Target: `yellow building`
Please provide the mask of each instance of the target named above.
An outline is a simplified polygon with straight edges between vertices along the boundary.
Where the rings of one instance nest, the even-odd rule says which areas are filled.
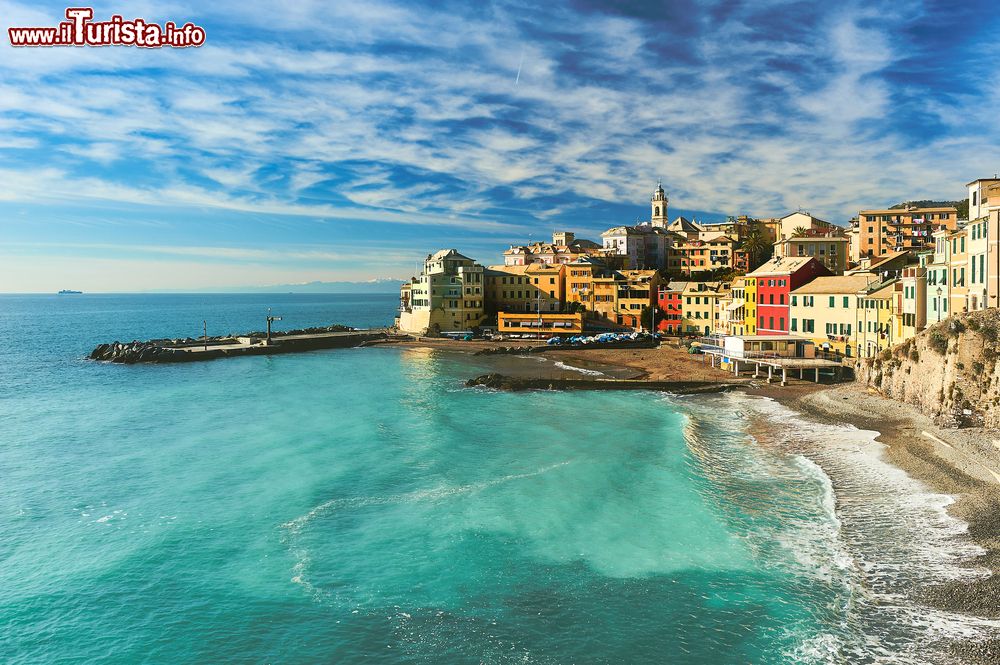
[[[850,357],[856,355],[853,341],[858,310],[858,293],[864,291],[870,282],[875,283],[878,278],[866,273],[843,276],[820,276],[790,293],[790,334],[812,339],[817,349]]]
[[[757,335],[757,312],[756,308],[757,300],[757,278],[747,276],[745,279],[744,290],[744,335]]]
[[[949,293],[950,301],[948,310],[953,314],[968,311],[969,301],[969,276],[967,272],[969,264],[968,241],[968,226],[949,233],[945,238],[948,245],[948,261],[950,274],[949,279],[950,286]]]
[[[897,279],[874,287],[869,291],[861,291],[858,295],[857,327],[854,334],[854,344],[859,357],[873,357],[883,350],[901,341],[896,335],[894,319],[901,318],[901,312],[895,312],[895,286],[899,283]]]
[[[486,297],[486,308],[488,312],[531,312],[540,310],[544,312],[558,312],[563,310],[565,302],[565,284],[564,273],[567,267],[558,264],[552,265],[538,263],[526,265],[503,265],[491,266],[485,270]]]
[[[617,273],[616,288],[616,320],[617,324],[639,329],[649,330],[651,325],[651,312],[656,303],[660,281],[659,274],[657,270],[625,270]],[[647,311],[647,318],[642,320],[643,311]]]
[[[565,281],[565,299],[567,303],[580,302],[585,309],[593,311],[594,307],[593,290],[594,292],[593,279],[605,274],[607,270],[602,264],[587,257],[566,264]]]
[[[717,305],[719,298],[729,293],[730,289],[730,283],[710,282],[689,282],[682,295],[682,333],[687,334],[708,335],[718,327],[720,317]]]
[[[821,235],[823,236],[814,236],[792,237],[777,241],[773,245],[773,257],[814,257],[822,263],[834,274],[843,274],[847,268],[851,239],[846,237]]]
[[[453,249],[446,249],[427,256],[421,273],[400,288],[400,314],[396,324],[402,332],[419,333],[467,330],[480,325],[484,316],[484,267]]]

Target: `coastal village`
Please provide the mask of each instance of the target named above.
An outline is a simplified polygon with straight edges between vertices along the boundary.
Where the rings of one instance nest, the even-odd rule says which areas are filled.
[[[757,219],[744,215],[709,224],[669,215],[669,198],[659,183],[651,196],[649,222],[613,227],[602,233],[599,242],[578,238],[570,231],[554,232],[551,241],[512,246],[503,252],[504,264],[485,266],[451,248],[428,255],[421,273],[402,285],[397,326],[404,333],[434,336],[488,330],[505,337],[543,339],[616,331],[656,331],[663,335],[700,339],[694,343],[726,365],[770,357],[808,360],[809,369],[838,365],[856,358],[870,358],[954,314],[997,307],[1000,290],[1000,178],[967,182],[967,214],[963,205],[903,204],[885,209],[863,209],[845,226],[825,221],[801,210],[778,218]]]

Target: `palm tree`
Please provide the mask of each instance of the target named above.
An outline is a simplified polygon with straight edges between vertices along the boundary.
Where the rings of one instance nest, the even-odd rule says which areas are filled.
[[[744,238],[740,248],[748,254],[748,267],[750,271],[754,270],[766,260],[770,253],[771,247],[767,240],[761,232],[759,228],[752,228]]]
[[[799,226],[794,229],[792,235],[793,238],[798,238],[805,237],[807,233],[807,229],[803,226]]]

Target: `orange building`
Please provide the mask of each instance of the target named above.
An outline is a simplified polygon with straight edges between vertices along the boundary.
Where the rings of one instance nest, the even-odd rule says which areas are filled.
[[[903,208],[867,210],[860,211],[857,220],[852,222],[857,230],[857,239],[856,248],[851,248],[859,254],[850,258],[857,263],[864,257],[877,257],[891,252],[908,250],[915,252],[934,247],[933,232],[940,230],[954,231],[957,227],[958,215],[955,207],[936,207],[918,208],[910,205]]]

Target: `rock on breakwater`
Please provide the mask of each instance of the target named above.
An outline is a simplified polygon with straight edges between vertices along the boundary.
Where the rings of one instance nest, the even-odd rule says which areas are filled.
[[[177,363],[228,357],[252,355],[268,355],[357,346],[374,340],[384,339],[388,336],[386,330],[359,330],[345,326],[336,325],[323,327],[272,333],[270,342],[266,338],[266,333],[249,333],[242,335],[204,338],[197,340],[190,338],[175,340],[164,339],[123,343],[116,341],[109,344],[98,344],[87,357],[92,360],[124,364],[149,363]]]

